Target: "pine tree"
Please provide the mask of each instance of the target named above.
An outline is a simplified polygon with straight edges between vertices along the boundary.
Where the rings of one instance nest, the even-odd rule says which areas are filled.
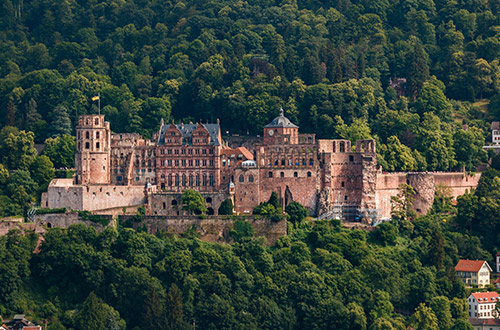
[[[29,131],[37,121],[42,120],[42,116],[38,113],[37,108],[37,102],[32,98],[31,98],[26,106],[26,111],[25,126]]]
[[[409,60],[406,74],[407,78],[406,91],[407,96],[413,99],[416,98],[419,91],[423,86],[424,82],[429,79],[430,76],[428,62],[428,56],[423,47],[420,41],[417,37],[412,37],[411,42],[413,46],[412,50],[408,56]]]
[[[61,136],[65,134],[68,135],[72,135],[72,126],[68,111],[66,107],[62,105],[58,105],[54,110],[52,114],[52,121],[50,127],[51,135],[54,137]]]

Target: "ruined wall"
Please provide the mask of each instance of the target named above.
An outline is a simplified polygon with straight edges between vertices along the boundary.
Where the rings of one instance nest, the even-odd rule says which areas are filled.
[[[212,242],[229,243],[231,240],[229,233],[232,228],[235,221],[234,219],[221,219],[218,217],[209,217],[206,219],[199,219],[195,217],[186,217],[183,219],[176,219],[167,217],[155,216],[146,216],[142,222],[133,224],[135,228],[146,225],[148,232],[153,234],[160,230],[165,230],[172,233],[181,234],[194,227],[200,234],[200,239]],[[254,237],[264,236],[267,240],[267,244],[272,245],[281,237],[287,235],[287,223],[285,219],[279,222],[274,222],[264,219],[255,220],[255,217],[249,217],[248,221],[254,229]],[[119,221],[126,221],[131,216],[119,216]]]
[[[35,224],[40,227],[55,228],[55,227],[62,228],[67,228],[74,224],[83,224],[94,227],[97,231],[101,231],[105,228],[101,224],[90,221],[85,221],[80,218],[77,212],[68,212],[70,213],[54,214],[47,214],[35,215],[34,220]],[[113,216],[107,215],[101,215],[101,217],[111,220]]]
[[[91,211],[143,204],[145,199],[142,186],[125,186],[103,185],[71,185],[71,179],[55,179],[49,184],[46,203],[43,207],[54,208],[59,208],[63,207],[76,210],[86,210]]]
[[[444,172],[440,173],[430,172],[390,173],[377,172],[376,201],[377,209],[381,210],[381,217],[386,219],[390,218],[391,205],[390,200],[391,196],[396,196],[399,191],[399,185],[403,183],[409,184],[415,189],[416,193],[414,197],[414,209],[420,214],[426,214],[431,207],[434,200],[435,188],[439,185],[443,185],[449,188],[454,198],[464,194],[466,191],[476,187],[479,181],[481,174],[469,175],[462,172]]]
[[[259,170],[255,168],[245,169],[239,168],[235,170],[234,209],[237,213],[250,214],[252,213],[254,207],[259,204],[260,187],[259,182],[260,184]]]
[[[190,212],[182,209],[181,197],[182,193],[156,192],[158,193],[148,194],[148,210],[150,215],[167,216],[189,215]],[[225,199],[231,197],[227,194],[223,193],[210,193],[200,192],[205,201],[208,210],[207,214],[218,214],[218,210],[221,204]]]
[[[405,183],[406,183],[406,173],[386,173],[378,172],[376,180],[376,196],[375,194],[376,207],[380,212],[380,219],[389,219],[391,216],[391,204],[390,200],[391,196],[396,196],[399,191],[399,185]]]
[[[454,198],[464,194],[467,191],[471,192],[471,189],[476,187],[481,177],[481,173],[477,173],[473,175],[469,175],[465,173],[435,173],[434,175],[435,179],[434,180],[436,185],[444,185],[450,188],[451,191]]]

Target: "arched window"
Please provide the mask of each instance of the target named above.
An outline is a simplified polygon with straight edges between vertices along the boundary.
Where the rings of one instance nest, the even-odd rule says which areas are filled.
[[[249,175],[248,180],[248,182],[254,182],[254,178],[253,175]]]
[[[280,172],[280,177],[282,178],[286,177],[285,176],[284,172]]]
[[[241,175],[239,177],[239,182],[244,182],[244,177],[245,176]]]
[[[173,199],[171,202],[171,205],[175,205],[173,206],[177,205],[178,205],[178,204],[177,200]]]
[[[182,185],[185,186],[187,185],[187,179],[185,174],[183,174],[182,177]]]
[[[273,178],[273,172],[269,171],[268,174],[269,178]]]
[[[200,176],[198,173],[196,176],[196,186],[200,186]]]
[[[90,138],[90,134],[87,130],[86,132],[85,136],[86,134],[86,139],[89,139]]]
[[[168,176],[168,185],[171,186],[172,186],[172,176],[170,173]]]
[[[285,159],[282,159],[281,162],[281,166],[285,166]]]
[[[309,161],[309,165],[312,166],[313,166],[314,162],[312,158],[310,158]]]
[[[179,176],[177,173],[175,176],[175,186],[179,186],[180,182],[179,181]]]
[[[95,125],[99,125],[99,119],[97,118],[95,118]]]
[[[96,139],[99,139],[100,137],[100,133],[98,132],[96,132]]]
[[[207,203],[212,203],[212,198],[211,197],[207,197],[206,200]]]
[[[203,186],[207,186],[207,175],[205,174],[203,174],[203,179],[202,184]]]
[[[306,166],[306,159],[302,159],[302,165],[305,166]]]
[[[298,172],[294,172],[294,177],[298,177]]]
[[[191,173],[189,176],[189,186],[193,186],[193,176]]]
[[[311,177],[311,175],[312,175],[310,171],[307,172],[307,177]]]

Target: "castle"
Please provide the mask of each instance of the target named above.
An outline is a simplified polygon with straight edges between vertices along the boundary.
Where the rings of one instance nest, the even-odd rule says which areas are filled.
[[[139,134],[127,133],[112,133],[103,115],[82,115],[76,128],[77,150],[75,156],[75,174],[73,179],[54,179],[42,197],[42,206],[50,208],[66,207],[77,210],[101,211],[120,210],[124,207],[146,204],[149,215],[168,216],[183,215],[180,199],[182,192],[189,188],[199,191],[205,199],[209,214],[217,214],[220,204],[227,198],[232,198],[235,213],[250,214],[255,206],[268,200],[272,192],[276,192],[284,206],[295,200],[305,206],[311,214],[323,218],[333,218],[370,223],[389,218],[391,208],[390,197],[396,195],[401,183],[411,184],[416,190],[414,206],[418,214],[426,213],[432,205],[436,185],[446,185],[455,197],[476,186],[480,175],[468,175],[462,172],[432,173],[384,173],[377,165],[376,145],[375,140],[359,140],[353,149],[349,140],[331,139],[316,139],[315,134],[299,134],[299,128],[288,119],[281,110],[279,116],[263,128],[263,137],[255,139],[248,147],[230,145],[222,139],[220,124],[167,124],[162,121],[160,127],[151,140],[143,139]]]

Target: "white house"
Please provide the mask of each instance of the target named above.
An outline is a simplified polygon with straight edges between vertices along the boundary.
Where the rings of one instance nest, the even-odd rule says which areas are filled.
[[[482,260],[465,260],[461,259],[455,267],[458,276],[466,285],[471,286],[475,285],[478,287],[483,287],[490,284],[490,273],[493,271],[486,261]]]
[[[469,317],[473,318],[482,319],[488,319],[495,318],[498,316],[495,309],[497,301],[500,300],[500,297],[497,292],[476,292],[471,294],[468,298],[469,312]]]
[[[492,122],[491,126],[492,134],[492,141],[493,145],[499,145],[500,143],[500,122]]]
[[[496,272],[499,273],[500,273],[500,253],[499,251],[496,255]]]

